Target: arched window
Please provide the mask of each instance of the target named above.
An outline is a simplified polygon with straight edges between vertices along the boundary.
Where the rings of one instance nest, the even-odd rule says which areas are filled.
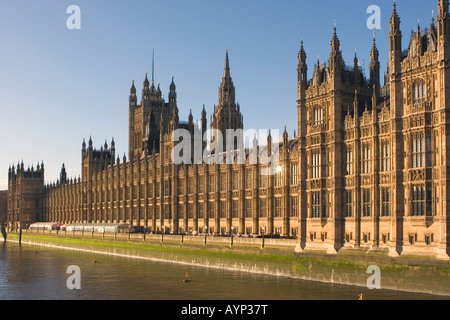
[[[421,103],[425,101],[426,95],[426,90],[425,81],[421,79],[419,79],[414,82],[413,90],[414,94],[414,104]]]

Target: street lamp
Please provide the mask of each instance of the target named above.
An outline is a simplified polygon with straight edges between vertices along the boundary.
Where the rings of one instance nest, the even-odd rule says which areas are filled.
[[[207,231],[208,227],[206,225],[205,230],[205,234],[204,245],[206,245],[207,239]]]
[[[184,241],[184,225],[182,227],[181,238],[181,242],[183,245]]]
[[[161,243],[163,243],[164,237],[165,226],[162,226],[161,241]]]
[[[264,246],[264,237],[265,227],[264,226],[260,229],[262,229],[262,243],[261,247],[263,250]]]
[[[231,243],[230,245],[232,248],[233,244],[233,238],[234,228],[235,227],[231,226]]]

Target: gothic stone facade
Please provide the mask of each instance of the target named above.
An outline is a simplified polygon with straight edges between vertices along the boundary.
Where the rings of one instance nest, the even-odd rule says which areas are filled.
[[[438,19],[425,29],[418,28],[412,33],[408,50],[402,51],[400,21],[395,4],[390,21],[388,70],[381,87],[379,55],[374,38],[370,59],[370,79],[365,78],[355,55],[353,66],[345,66],[336,29],[332,35],[330,56],[328,63],[315,65],[312,79],[307,79],[306,53],[302,41],[298,58],[298,133],[289,139],[285,130],[280,146],[280,160],[275,175],[263,176],[261,161],[250,163],[247,151],[245,164],[174,164],[170,155],[175,145],[171,138],[172,131],[181,127],[192,133],[198,126],[203,134],[206,130],[206,113],[203,108],[200,125],[193,122],[191,113],[187,122],[179,122],[175,83],[171,83],[168,103],[161,98],[161,90],[145,78],[140,104],[137,99],[134,81],[130,92],[129,115],[129,159],[116,157],[114,141],[98,150],[93,148],[92,140],[82,146],[82,177],[68,180],[63,166],[59,182],[43,185],[43,167],[24,171],[23,164],[9,170],[8,219],[10,228],[16,228],[21,218],[23,224],[39,220],[66,222],[126,222],[158,232],[190,232],[225,234],[234,233],[254,235],[265,234],[298,237],[298,251],[313,249],[334,252],[346,248],[363,248],[384,250],[393,255],[405,253],[425,253],[448,258],[449,251],[448,190],[448,147],[450,116],[448,109],[450,41],[450,19],[447,0],[438,0]],[[224,74],[219,91],[219,102],[211,118],[211,127],[222,130],[244,128],[239,105],[235,103],[235,90],[231,78],[227,51]],[[264,148],[269,151],[272,142],[270,134]]]

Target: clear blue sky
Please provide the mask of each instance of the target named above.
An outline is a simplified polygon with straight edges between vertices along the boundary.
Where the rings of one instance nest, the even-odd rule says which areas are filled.
[[[117,151],[121,156],[128,151],[128,97],[132,79],[135,79],[138,92],[142,89],[145,72],[151,73],[152,48],[155,48],[155,81],[160,83],[166,99],[172,74],[175,78],[181,120],[186,120],[191,108],[195,119],[199,118],[204,103],[209,119],[214,106],[218,100],[218,90],[223,72],[225,52],[229,48],[231,70],[246,129],[283,129],[285,124],[291,137],[296,127],[296,67],[301,34],[308,57],[309,78],[319,55],[321,62],[328,59],[333,26],[335,20],[345,62],[352,66],[355,48],[359,59],[364,60],[367,74],[373,31],[366,27],[368,5],[378,5],[381,9],[381,28],[376,34],[383,74],[388,60],[388,32],[393,0],[329,0],[315,1],[293,0],[276,1],[260,0],[137,0],[125,1],[73,0],[26,0],[14,1],[0,0],[0,162],[0,190],[7,189],[7,172],[9,166],[23,160],[26,167],[44,160],[46,182],[56,181],[63,161],[70,177],[80,175],[82,139],[92,135],[94,146],[98,147],[115,137]],[[407,47],[411,30],[416,29],[418,18],[422,27],[429,27],[433,8],[437,14],[436,1],[397,0],[397,10],[402,21],[403,47]],[[66,27],[67,9],[71,5],[78,5],[81,10],[81,30],[70,30]]]

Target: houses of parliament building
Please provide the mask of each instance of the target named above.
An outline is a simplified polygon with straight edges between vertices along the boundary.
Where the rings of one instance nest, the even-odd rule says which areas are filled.
[[[187,121],[179,121],[176,88],[173,78],[169,90],[168,101],[162,98],[161,88],[145,76],[140,102],[133,80],[129,97],[129,157],[117,158],[114,140],[94,149],[92,139],[82,144],[81,176],[75,179],[67,177],[64,165],[57,183],[44,184],[44,163],[25,170],[22,162],[9,168],[7,226],[13,230],[37,221],[68,223],[81,222],[125,222],[153,232],[179,233],[186,232],[217,234],[277,235],[298,238],[297,250],[321,250],[336,252],[344,248],[363,248],[384,250],[391,255],[422,253],[447,258],[450,253],[450,195],[448,187],[450,176],[450,98],[450,20],[448,0],[438,0],[438,16],[425,29],[418,26],[411,34],[408,48],[403,51],[400,21],[395,2],[390,20],[388,69],[382,80],[380,73],[379,52],[374,38],[370,56],[370,77],[366,78],[356,55],[351,66],[346,65],[343,59],[336,27],[331,38],[329,61],[313,65],[312,79],[307,78],[308,67],[306,51],[302,40],[298,56],[298,93],[297,106],[298,128],[290,138],[285,130],[279,142],[279,161],[273,175],[261,175],[262,161],[250,162],[247,151],[244,163],[219,163],[174,164],[171,155],[176,143],[172,138],[172,131],[182,128],[193,134],[195,130],[207,131],[206,110],[202,110],[200,123],[194,122],[191,113]],[[243,129],[243,116],[236,100],[227,51],[218,102],[210,119],[210,128],[223,131],[227,129]],[[263,152],[270,153],[273,136],[269,134],[266,141],[254,141]],[[283,110],[292,115],[294,110]]]

